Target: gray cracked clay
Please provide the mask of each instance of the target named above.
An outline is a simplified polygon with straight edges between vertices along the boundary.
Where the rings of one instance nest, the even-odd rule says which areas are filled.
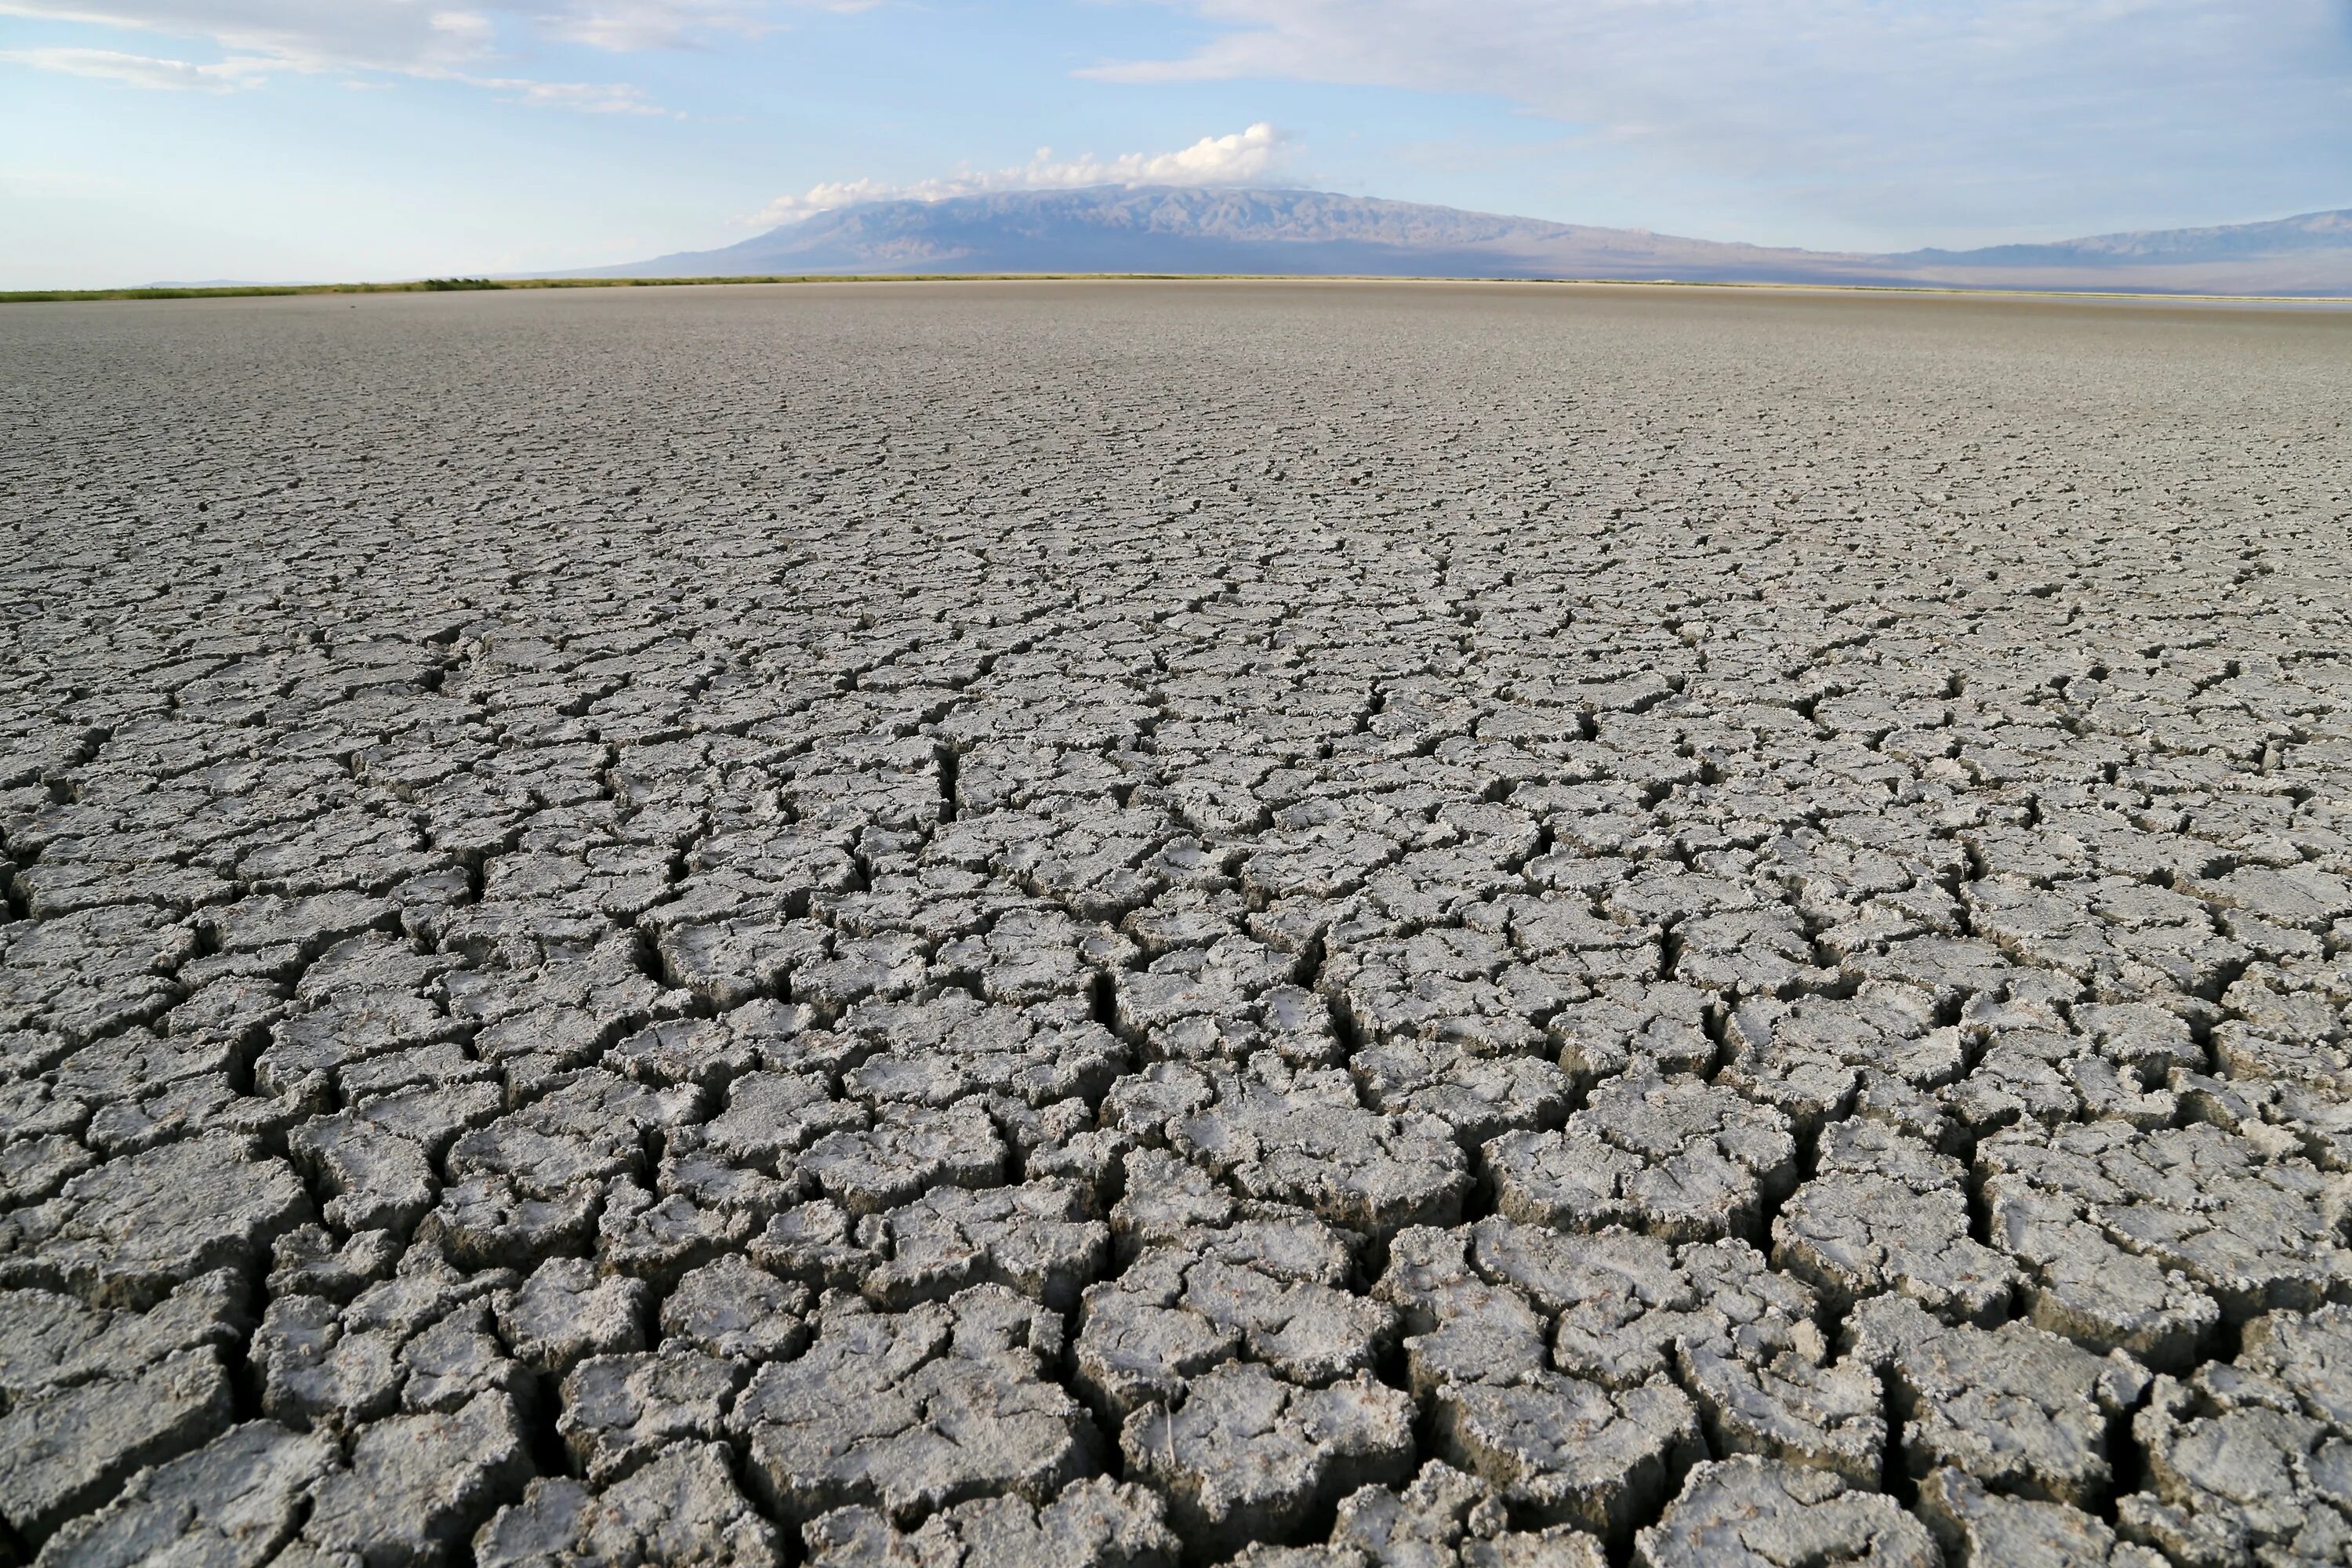
[[[2352,1555],[2352,316],[1694,290],[1142,282],[410,296],[11,309],[0,322],[0,1556],[67,1565],[1021,1564],[1537,1568],[1737,1563],[2287,1565]]]

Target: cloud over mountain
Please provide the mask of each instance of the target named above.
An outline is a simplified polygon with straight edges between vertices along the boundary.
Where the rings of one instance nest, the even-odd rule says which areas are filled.
[[[1256,184],[1273,174],[1287,150],[1284,135],[1270,123],[1256,122],[1235,133],[1204,136],[1188,147],[1160,153],[1131,153],[1104,159],[1089,153],[1066,159],[1041,146],[1026,163],[994,171],[968,172],[898,186],[868,179],[816,184],[802,195],[779,196],[748,222],[765,227],[799,221],[819,213],[882,201],[933,202],[994,192],[1078,188],[1098,185],[1219,185]]]

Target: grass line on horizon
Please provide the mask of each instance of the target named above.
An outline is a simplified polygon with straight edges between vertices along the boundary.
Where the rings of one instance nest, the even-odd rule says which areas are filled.
[[[1001,282],[1315,282],[1423,283],[1717,289],[2063,300],[2103,300],[2165,303],[2207,302],[2352,305],[2352,296],[2184,293],[2126,289],[2011,289],[1940,284],[1612,278],[1503,278],[1471,275],[1279,274],[1023,272],[1017,273],[793,274],[663,278],[427,279],[395,282],[123,288],[120,289],[0,290],[0,304],[588,289],[843,283]]]

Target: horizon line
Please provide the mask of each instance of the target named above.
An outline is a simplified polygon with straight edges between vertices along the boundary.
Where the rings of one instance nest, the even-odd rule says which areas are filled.
[[[499,278],[432,278],[393,281],[293,284],[163,285],[91,289],[57,289],[0,290],[0,305],[419,293],[525,291],[588,289],[737,287],[762,285],[1092,282],[1334,284],[1339,283],[1671,289],[1907,296],[2052,301],[2093,300],[2120,303],[2250,305],[2294,308],[2352,307],[2352,295],[2196,293],[2106,289],[2009,289],[1964,285],[1592,277],[1503,277],[1472,274],[1383,275],[1376,274],[1088,272],[937,272],[929,273],[821,273],[655,278],[550,276]]]

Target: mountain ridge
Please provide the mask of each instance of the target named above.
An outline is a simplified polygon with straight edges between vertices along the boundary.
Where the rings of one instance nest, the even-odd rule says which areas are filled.
[[[1318,191],[1255,187],[1109,185],[865,203],[815,215],[719,249],[674,253],[640,262],[546,276],[629,277],[924,272],[1116,272],[1638,279],[1642,280],[1857,284],[2327,296],[2352,295],[2352,210],[2321,211],[2253,224],[2115,233],[2044,243],[1884,254],[1814,251],[1588,226]]]

